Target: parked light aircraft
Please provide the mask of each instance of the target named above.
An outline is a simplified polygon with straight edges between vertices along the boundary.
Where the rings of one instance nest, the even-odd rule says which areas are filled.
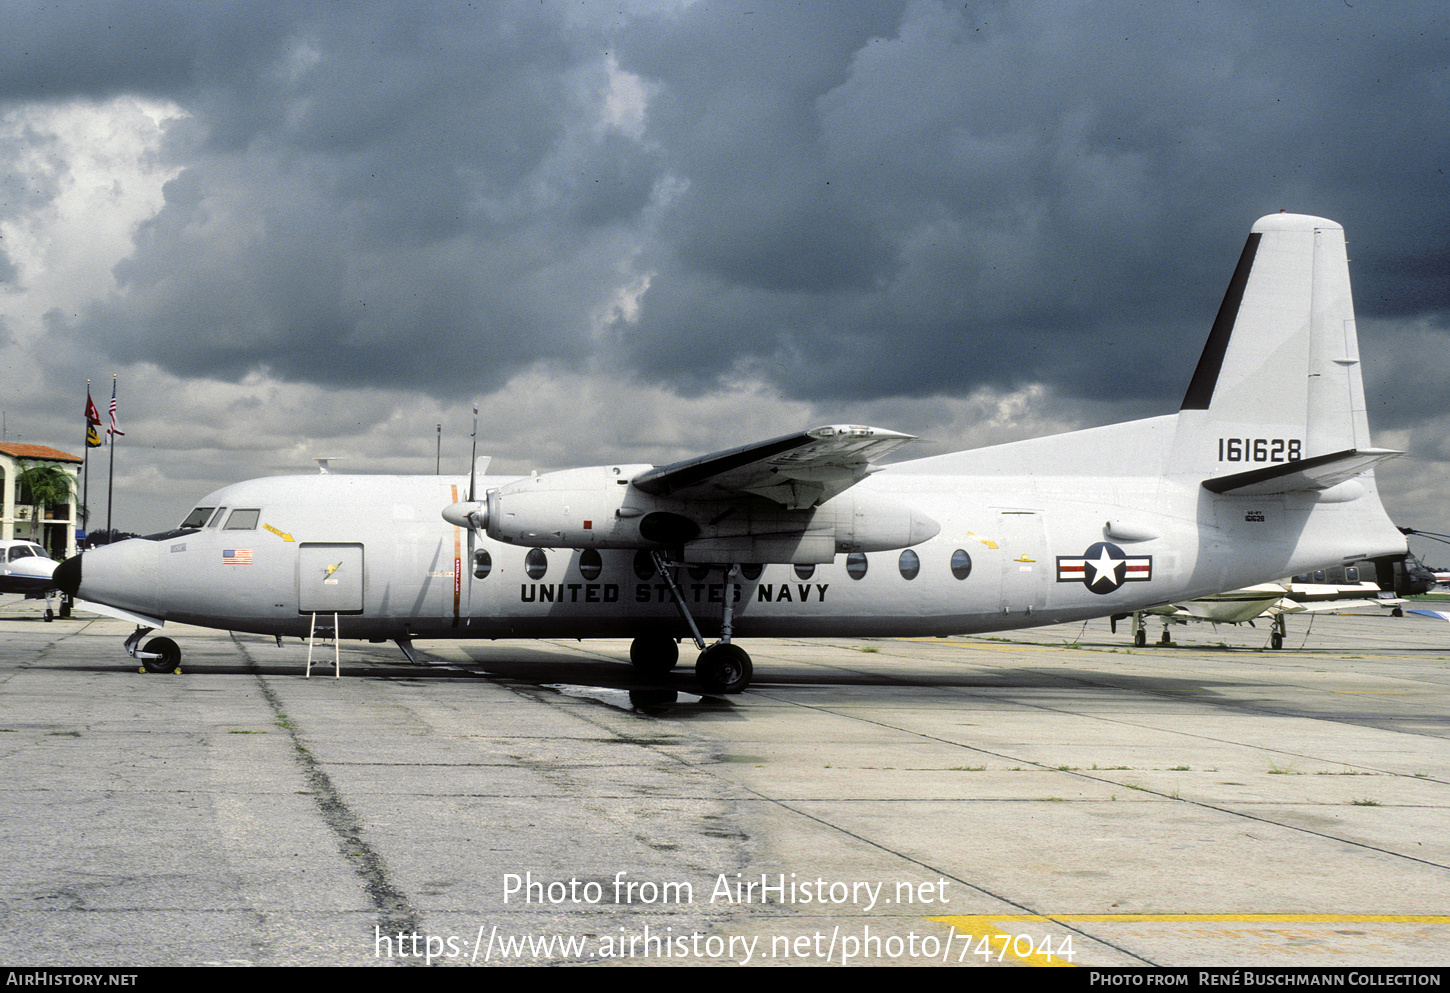
[[[1256,585],[1211,596],[1152,607],[1129,614],[1134,645],[1142,647],[1147,643],[1146,622],[1150,616],[1162,620],[1163,629],[1159,644],[1170,645],[1169,625],[1192,622],[1239,625],[1267,618],[1270,622],[1270,648],[1282,649],[1287,632],[1287,615],[1333,611],[1369,610],[1374,611],[1392,610],[1395,616],[1402,616],[1402,608],[1407,601],[1381,589],[1373,582],[1347,582],[1343,584],[1300,582],[1301,576],[1294,579]],[[1113,630],[1125,615],[1112,615]],[[1354,567],[1347,567],[1347,572],[1358,573]]]
[[[54,612],[49,604],[49,595],[58,591],[52,575],[59,564],[48,555],[42,546],[32,541],[4,539],[0,541],[0,594],[23,594],[26,598],[47,599],[45,621],[53,620]]]
[[[180,650],[164,636],[137,648],[144,633],[169,621],[261,633],[306,636],[315,622],[344,637],[396,641],[411,659],[413,638],[632,637],[631,660],[649,674],[672,668],[683,636],[697,645],[696,677],[708,693],[738,691],[750,681],[753,665],[735,637],[944,635],[1008,629],[1125,613],[1407,549],[1380,504],[1372,466],[1399,453],[1371,447],[1342,228],[1323,218],[1280,213],[1255,223],[1177,414],[883,466],[878,461],[910,436],[869,427],[823,427],[669,465],[615,464],[511,477],[292,476],[240,482],[209,494],[175,531],[95,549],[61,563],[56,578],[62,589],[137,622],[126,650],[157,672],[175,668]]]

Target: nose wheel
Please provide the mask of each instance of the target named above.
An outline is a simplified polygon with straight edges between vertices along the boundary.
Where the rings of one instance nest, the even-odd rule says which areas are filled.
[[[138,648],[142,638],[153,629],[148,627],[138,627],[126,640],[124,647],[128,655],[139,660],[145,672],[156,674],[179,672],[181,653],[176,641],[166,637],[153,638],[142,647]]]

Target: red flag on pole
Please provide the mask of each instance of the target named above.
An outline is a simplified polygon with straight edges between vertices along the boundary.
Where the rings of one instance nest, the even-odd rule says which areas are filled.
[[[97,409],[94,403],[88,386],[85,414],[87,424],[86,437],[86,447],[99,447],[102,443],[98,430],[102,423]]]

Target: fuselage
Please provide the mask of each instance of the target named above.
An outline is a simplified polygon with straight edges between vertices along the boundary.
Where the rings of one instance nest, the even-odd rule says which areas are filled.
[[[1366,531],[1359,499],[1344,502],[1345,514],[1358,514],[1350,528],[1337,526],[1334,502],[1308,494],[1241,497],[1208,494],[1196,478],[1159,475],[1151,464],[1140,474],[1108,476],[1013,473],[1011,457],[998,472],[970,473],[963,454],[890,466],[857,485],[864,502],[907,508],[940,525],[934,537],[897,550],[838,554],[826,565],[744,564],[728,583],[720,567],[680,565],[674,572],[687,607],[707,635],[719,629],[725,596],[732,597],[734,636],[939,635],[1009,629],[1128,612],[1403,548],[1403,539],[1386,521]],[[443,521],[439,511],[467,491],[467,477],[310,475],[252,480],[221,488],[200,501],[190,520],[201,525],[88,553],[78,564],[78,595],[150,618],[270,634],[306,634],[314,614],[337,614],[342,637],[384,639],[638,636],[645,633],[689,634],[666,583],[644,549],[519,547]],[[512,479],[488,477],[487,486],[506,486]]]

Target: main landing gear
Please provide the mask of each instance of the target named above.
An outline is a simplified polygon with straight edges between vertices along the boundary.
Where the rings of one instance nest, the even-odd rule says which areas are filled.
[[[695,665],[696,678],[704,692],[711,695],[742,692],[753,678],[753,665],[748,653],[732,642],[733,604],[732,580],[739,570],[734,564],[725,569],[726,591],[723,597],[721,639],[707,647],[661,552],[654,550],[651,554],[658,572],[669,586],[677,607],[686,623],[700,652]],[[630,649],[631,662],[644,674],[660,677],[673,669],[678,660],[678,645],[668,635],[650,634],[636,637]]]
[[[1286,615],[1282,614],[1278,614],[1273,619],[1270,640],[1270,645],[1271,649],[1277,650],[1282,648],[1287,631]]]

